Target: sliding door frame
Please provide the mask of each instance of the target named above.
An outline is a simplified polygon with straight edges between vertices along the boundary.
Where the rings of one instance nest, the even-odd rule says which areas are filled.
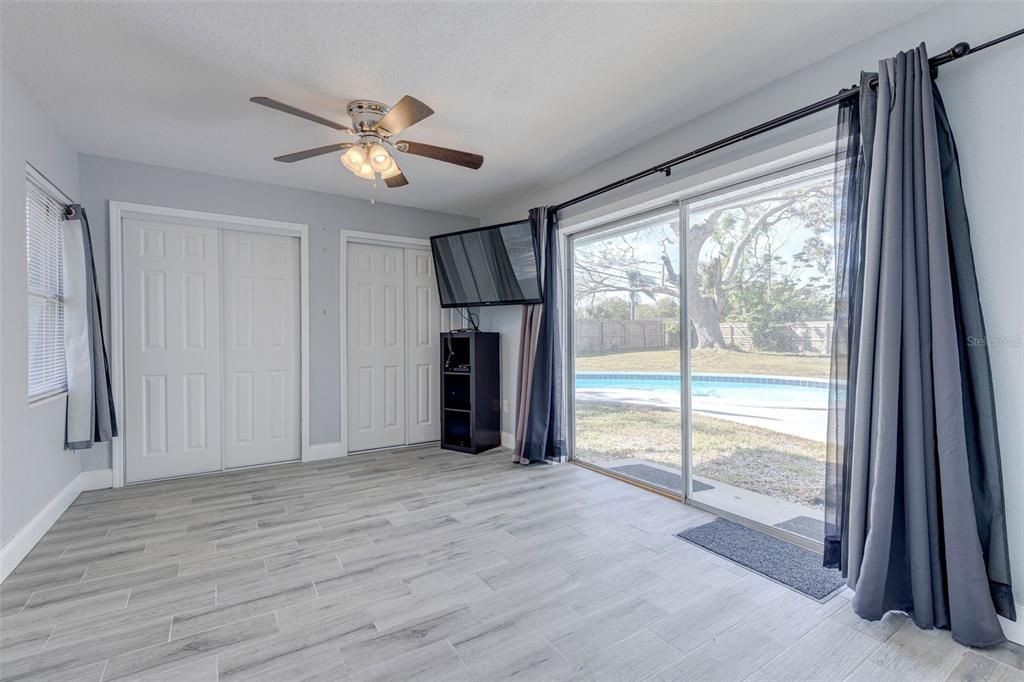
[[[300,284],[300,461],[309,461],[310,443],[309,413],[310,407],[309,356],[309,258],[308,225],[304,224],[117,201],[109,201],[109,218],[111,379],[116,414],[121,419],[125,402],[124,345],[124,285],[123,222],[124,218],[139,217],[178,226],[196,225],[221,230],[231,230],[299,238]],[[124,435],[112,438],[111,461],[113,488],[125,486],[126,455]]]
[[[578,239],[585,239],[607,233],[612,236],[631,222],[638,222],[648,215],[653,216],[670,213],[673,204],[681,205],[680,201],[671,201],[661,205],[581,229],[564,231],[563,242],[566,294],[569,298],[568,304],[564,306],[563,328],[566,332],[565,355],[563,359],[564,374],[566,378],[563,382],[565,394],[563,400],[567,447],[570,462],[583,467],[678,501],[686,502],[686,480],[684,472],[684,491],[680,493],[619,474],[613,470],[580,460],[576,457],[575,444],[575,387],[576,365],[575,310],[575,244]],[[680,306],[682,310],[685,291],[683,287],[685,273],[680,270]],[[681,390],[681,421],[683,415],[682,394]],[[685,473],[685,451],[683,451],[683,464]],[[687,426],[683,425],[680,432],[685,432]]]
[[[698,188],[680,191],[654,206],[648,205],[633,213],[621,213],[607,220],[590,220],[583,226],[566,228],[564,232],[565,263],[568,301],[564,319],[567,341],[564,366],[566,370],[565,423],[570,462],[651,491],[819,553],[823,551],[822,544],[791,532],[738,515],[694,499],[692,488],[692,360],[690,356],[687,275],[687,240],[685,236],[690,205],[708,197],[738,190],[834,161],[833,151],[813,150],[785,165],[774,165],[769,169],[754,169],[739,176],[730,176],[718,183],[705,183]],[[681,494],[626,477],[607,469],[578,460],[575,451],[575,364],[576,353],[575,322],[574,244],[576,239],[615,231],[615,224],[639,218],[646,214],[668,211],[674,204],[677,208],[680,227],[679,252],[680,305],[680,392],[681,428],[680,432],[682,489]]]

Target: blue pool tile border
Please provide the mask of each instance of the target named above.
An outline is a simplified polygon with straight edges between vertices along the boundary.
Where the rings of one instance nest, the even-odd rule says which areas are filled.
[[[784,376],[762,375],[743,375],[721,374],[693,373],[691,379],[709,382],[791,385],[820,388],[825,388],[829,387],[829,381]],[[576,378],[594,379],[614,381],[664,381],[668,383],[679,383],[680,377],[679,373],[665,372],[611,372],[577,371]]]

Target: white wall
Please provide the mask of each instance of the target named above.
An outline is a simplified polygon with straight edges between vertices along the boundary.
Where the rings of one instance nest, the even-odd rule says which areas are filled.
[[[81,154],[79,161],[82,197],[92,227],[101,297],[109,300],[109,251],[108,202],[112,200],[308,224],[310,229],[310,284],[311,444],[339,441],[338,407],[340,398],[339,233],[342,229],[421,237],[476,226],[476,218],[420,210],[340,196]],[[83,458],[83,469],[106,468],[111,465],[108,446]]]
[[[65,402],[63,397],[32,406],[27,403],[27,294],[25,228],[26,162],[30,163],[73,199],[79,196],[77,151],[65,142],[20,78],[0,56],[0,209],[0,361],[0,545],[5,543],[81,473],[80,454],[63,451]]]
[[[1020,278],[1024,254],[1024,191],[1024,39],[1018,39],[942,67],[938,80],[958,142],[965,192],[970,215],[978,277],[989,336],[1006,339],[990,348],[999,417],[1008,521],[1017,602],[1024,602],[1024,498],[1019,493],[1024,487],[1024,292]],[[936,8],[692,121],[559,184],[499,203],[481,217],[482,225],[522,218],[531,206],[555,204],[665,160],[830,95],[859,80],[860,70],[877,70],[877,61],[925,41],[931,54],[938,54],[961,40],[975,45],[1024,26],[1024,3],[954,3]],[[481,328],[502,333],[502,394],[513,408],[520,311],[518,307],[481,310]],[[568,211],[567,220],[592,216],[621,207],[625,196],[645,200],[671,186],[684,186],[696,165],[676,167],[670,180],[657,176]],[[738,145],[715,159],[726,164],[754,146]],[[504,413],[502,431],[513,432],[513,414]],[[709,161],[698,169],[706,177]]]

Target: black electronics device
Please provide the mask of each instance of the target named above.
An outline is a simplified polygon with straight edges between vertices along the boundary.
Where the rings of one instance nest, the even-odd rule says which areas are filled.
[[[431,246],[435,267],[441,307],[446,308],[530,304],[543,302],[539,266],[538,236],[529,219],[431,237]]]

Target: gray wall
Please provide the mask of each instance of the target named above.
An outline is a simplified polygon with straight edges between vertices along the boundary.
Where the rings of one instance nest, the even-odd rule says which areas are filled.
[[[1012,493],[1024,489],[1024,308],[1020,276],[1024,242],[1021,218],[1024,213],[1024,66],[1024,40],[1018,39],[943,67],[938,80],[957,138],[981,292],[989,335],[998,342],[990,348],[999,416],[1011,551],[1017,602],[1024,602],[1024,497]],[[970,3],[945,4],[668,132],[564,182],[496,204],[481,216],[482,225],[522,218],[530,207],[557,203],[654,164],[835,93],[840,88],[857,81],[861,70],[877,70],[877,61],[925,41],[934,56],[962,40],[976,45],[1024,25],[1024,3]],[[709,164],[729,164],[758,145],[744,143],[705,161],[676,168],[668,181],[659,176],[570,210],[569,217],[585,212],[587,217],[617,208],[632,195],[638,203],[673,183],[685,184],[690,174],[706,176]],[[520,308],[481,309],[481,328],[502,332],[502,394],[514,410]],[[513,413],[503,414],[502,431],[513,432]]]
[[[310,231],[310,327],[311,404],[310,425],[312,444],[339,441],[340,360],[339,279],[339,231],[344,229],[416,237],[421,237],[478,225],[476,218],[420,210],[328,194],[258,183],[82,154],[79,159],[82,202],[87,211],[93,232],[101,294],[109,300],[109,251],[108,202],[112,200],[308,224]],[[86,456],[82,466],[87,469],[110,467],[109,449]]]
[[[0,127],[0,221],[0,392],[0,544],[4,544],[80,473],[80,455],[63,450],[65,399],[59,398],[29,407],[27,401],[27,287],[25,249],[25,183],[26,163],[30,163],[73,199],[78,197],[78,152],[65,142],[20,78],[0,56],[0,99],[3,103]]]
[[[114,200],[309,224],[310,228],[310,279],[311,443],[335,442],[339,437],[339,230],[346,229],[418,237],[479,225],[476,219],[349,198],[80,154],[62,136],[16,72],[1,58],[2,74],[2,161],[0,253],[0,480],[0,544],[7,542],[84,470],[110,468],[110,447],[105,444],[80,454],[63,451],[65,404],[63,397],[32,406],[27,405],[26,288],[24,227],[25,163],[31,163],[72,199],[82,202],[90,216],[101,296],[109,301],[108,201]]]

